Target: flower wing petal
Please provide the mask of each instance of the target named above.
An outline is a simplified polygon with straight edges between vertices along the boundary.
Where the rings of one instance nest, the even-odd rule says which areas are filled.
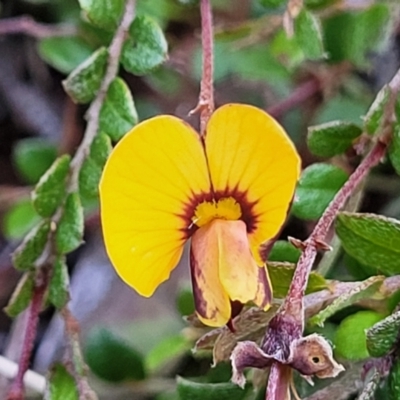
[[[198,135],[191,127],[179,119],[171,116],[159,116],[146,121],[133,128],[116,146],[106,164],[100,184],[101,216],[105,243],[108,255],[121,278],[141,294],[149,297],[160,283],[168,279],[171,271],[179,261],[187,235],[187,231],[191,216],[185,217],[185,208],[195,194],[209,192],[210,186],[204,150]]]
[[[212,184],[216,193],[229,194],[235,197],[242,196],[242,207],[247,207],[250,211],[252,222],[252,226],[246,221],[252,247],[253,254],[259,264],[263,263],[258,253],[260,244],[274,237],[279,231],[286,217],[300,172],[300,160],[293,144],[281,126],[270,116],[265,112],[252,106],[237,104],[228,104],[217,109],[211,117],[207,126],[206,143],[206,151]]]

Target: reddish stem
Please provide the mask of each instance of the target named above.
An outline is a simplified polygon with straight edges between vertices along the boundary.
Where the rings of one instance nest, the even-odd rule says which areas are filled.
[[[7,396],[7,400],[24,400],[24,388],[23,379],[26,372],[28,370],[32,351],[36,335],[39,318],[39,314],[41,310],[44,296],[47,285],[47,280],[43,279],[35,288],[28,311],[28,315],[21,356],[18,365],[18,371],[9,391]]]
[[[213,66],[213,36],[212,13],[210,2],[210,0],[201,0],[201,15],[202,37],[202,52],[203,56],[202,65],[202,74],[200,94],[199,99],[199,103],[194,111],[200,111],[200,132],[202,136],[205,134],[207,123],[214,109]]]

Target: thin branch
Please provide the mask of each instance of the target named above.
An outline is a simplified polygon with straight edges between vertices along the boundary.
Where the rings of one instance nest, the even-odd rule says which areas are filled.
[[[28,316],[27,323],[23,340],[23,344],[21,356],[18,365],[18,371],[7,395],[7,400],[23,400],[24,396],[24,376],[29,367],[30,359],[36,335],[37,327],[39,319],[39,314],[41,310],[44,296],[47,286],[47,276],[46,271],[42,271],[42,273],[37,280],[32,299],[28,309]]]
[[[99,115],[109,87],[112,82],[118,74],[120,56],[122,51],[122,47],[125,40],[127,32],[134,18],[135,10],[135,0],[128,0],[126,4],[125,11],[120,24],[116,31],[108,50],[109,54],[107,68],[100,89],[87,112],[87,125],[83,139],[71,163],[72,173],[70,184],[71,191],[77,190],[78,186],[79,171],[86,157],[90,147],[97,133],[99,125]]]
[[[190,112],[190,115],[200,111],[200,132],[203,137],[206,130],[206,126],[209,119],[215,108],[214,101],[213,74],[213,36],[212,13],[210,2],[210,0],[201,0],[201,15],[202,37],[202,50],[203,54],[202,65],[202,75],[199,102],[195,109]]]
[[[63,24],[56,25],[52,24],[47,24],[36,22],[32,17],[25,15],[16,17],[4,19],[0,20],[0,35],[19,34],[25,34],[39,39],[40,38],[63,36],[71,36],[77,34],[77,28],[74,26]]]

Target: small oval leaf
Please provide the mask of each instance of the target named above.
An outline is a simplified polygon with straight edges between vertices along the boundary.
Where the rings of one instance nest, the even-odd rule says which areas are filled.
[[[64,255],[56,259],[53,266],[52,274],[51,279],[49,285],[49,291],[48,298],[51,303],[58,309],[63,308],[68,302],[70,297],[69,294],[69,278],[68,271]]]
[[[50,221],[43,221],[30,231],[23,241],[14,252],[12,257],[15,268],[22,271],[28,270],[33,268],[35,262],[42,254],[47,242],[49,232],[50,232]]]
[[[105,47],[101,47],[73,71],[63,82],[64,89],[75,103],[88,103],[93,100],[99,89],[106,70],[108,57],[108,51]]]
[[[364,118],[364,127],[367,133],[371,135],[377,133],[383,120],[385,107],[388,102],[390,95],[390,89],[386,84],[378,93]]]
[[[338,235],[346,252],[361,263],[374,268],[377,273],[390,276],[400,273],[400,221],[382,216],[373,214],[353,213],[342,212],[337,216],[335,227]]]
[[[278,261],[292,263],[297,263],[298,260],[301,254],[301,251],[290,243],[286,241],[282,240],[277,240],[274,244],[269,254],[268,259],[270,261]]]
[[[79,397],[75,380],[68,372],[64,366],[60,364],[56,364],[51,370],[48,380],[46,389],[44,397],[44,400],[78,400]]]
[[[81,8],[85,11],[87,16],[92,23],[100,27],[108,30],[112,30],[116,28],[121,18],[125,4],[125,0],[79,0]]]
[[[124,81],[117,77],[111,84],[108,90],[105,100],[101,109],[99,123],[101,131],[106,133],[113,141],[119,141],[138,121],[138,116],[130,90]]]
[[[75,192],[76,193],[70,193],[67,197],[62,216],[57,227],[55,240],[56,244],[56,248],[59,254],[65,254],[70,252],[77,248],[82,243],[84,224],[83,210],[80,199],[79,194]]]
[[[79,189],[80,195],[88,199],[98,197],[99,191],[98,187],[99,183],[101,177],[102,169],[93,159],[90,155],[84,162],[79,173]]]
[[[332,157],[336,155],[344,153],[352,144],[354,139],[361,135],[362,131],[360,127],[353,123],[342,121],[334,121],[326,123],[317,126],[309,127],[307,141],[310,151],[316,155],[322,157]]]
[[[14,318],[27,308],[32,298],[34,289],[34,275],[30,273],[25,273],[20,280],[15,290],[14,291],[8,304],[4,309],[8,316]]]
[[[124,45],[121,58],[121,63],[126,70],[136,75],[143,75],[149,72],[164,62],[167,57],[168,46],[162,30],[155,21],[148,17],[143,15],[135,18],[129,30],[129,36]]]
[[[292,209],[293,214],[299,218],[307,220],[315,220],[319,218],[332,200],[337,192],[347,180],[348,176],[343,170],[333,165],[322,163],[315,163],[305,169],[302,173],[296,191]]]
[[[70,155],[63,155],[57,159],[41,178],[33,191],[32,196],[33,206],[41,217],[51,217],[65,198],[66,186],[66,179],[69,172],[70,160]]]

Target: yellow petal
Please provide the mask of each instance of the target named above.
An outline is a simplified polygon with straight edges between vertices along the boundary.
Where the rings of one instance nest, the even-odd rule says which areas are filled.
[[[106,250],[115,268],[123,280],[144,296],[150,296],[161,282],[165,281],[180,259],[184,243],[187,238],[191,215],[185,216],[186,207],[194,195],[209,192],[210,186],[205,156],[201,142],[196,132],[189,126],[177,118],[170,116],[159,116],[143,122],[130,131],[115,147],[105,167],[100,184],[101,216]]]
[[[270,116],[265,112],[252,106],[237,104],[229,104],[217,109],[211,117],[207,127],[206,144],[206,152],[208,160],[211,179],[214,189],[218,193],[231,195],[235,198],[241,197],[242,212],[248,228],[253,254],[260,266],[262,262],[259,256],[258,251],[260,244],[274,237],[279,231],[285,220],[300,172],[300,160],[293,144],[281,126]]]
[[[220,221],[215,220],[198,229],[192,237],[191,242],[190,260],[193,289],[196,311],[199,318],[203,323],[209,326],[217,327],[225,325],[231,319],[231,306],[229,297],[220,280],[219,270],[220,258],[220,252],[218,232],[216,228]]]

